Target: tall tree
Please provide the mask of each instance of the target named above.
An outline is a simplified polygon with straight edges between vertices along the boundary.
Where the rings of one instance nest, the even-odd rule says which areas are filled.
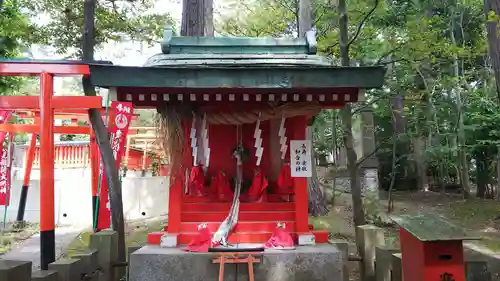
[[[318,179],[314,149],[311,157],[311,161],[313,168],[312,175],[313,176],[307,179],[308,185],[308,205],[309,213],[313,216],[323,216],[328,213],[327,202],[325,194],[321,188],[321,184]],[[311,0],[299,0],[298,7],[299,12],[297,33],[299,38],[304,38],[307,32],[313,28],[312,9],[312,4]],[[317,116],[313,116],[308,122],[306,130],[306,139],[313,141],[313,124]]]
[[[484,0],[484,9],[486,14],[487,20],[487,38],[489,50],[489,54],[490,58],[495,80],[497,97],[500,103],[500,38],[498,32],[498,25],[500,17],[500,1],[496,0]],[[499,153],[497,153],[496,165],[497,183],[497,189],[500,189],[500,149],[500,145],[497,149]],[[500,191],[497,190],[497,198],[500,199]]]
[[[355,226],[357,226],[365,224],[365,219],[362,201],[360,177],[358,172],[357,155],[354,146],[354,141],[352,131],[352,107],[350,103],[348,103],[341,109],[341,114],[343,129],[343,137],[347,155],[347,167],[350,179],[350,186],[352,195],[353,207],[353,217]],[[346,0],[339,0],[338,4],[339,20],[339,41],[341,64],[343,66],[350,66],[349,48],[351,43],[349,40],[348,29],[348,16]]]
[[[182,20],[181,27],[181,36],[213,36],[214,33],[213,28],[213,0],[183,0]]]
[[[112,227],[118,234],[118,262],[126,262],[125,238],[122,195],[121,190],[121,182],[119,178],[119,174],[113,152],[108,135],[108,132],[104,124],[100,111],[97,109],[89,109],[88,114],[101,155],[104,169],[108,180]],[[95,33],[95,14],[96,0],[84,0],[84,20],[82,42],[82,56],[83,60],[90,62],[94,61]],[[82,83],[83,89],[86,96],[95,96],[97,95],[94,87],[91,82],[89,77],[82,77]]]

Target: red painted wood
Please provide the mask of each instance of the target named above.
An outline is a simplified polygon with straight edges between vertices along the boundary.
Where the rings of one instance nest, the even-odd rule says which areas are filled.
[[[270,202],[276,202],[276,203],[280,202],[287,203],[294,202],[295,198],[294,194],[293,196],[274,194],[267,194],[267,201]],[[205,197],[183,196],[183,202],[188,203],[216,203],[213,198],[207,197],[206,197]]]
[[[295,213],[296,231],[299,233],[309,233],[308,212],[308,199],[307,178],[294,178],[295,202]],[[307,125],[308,116],[300,116],[295,119],[294,127],[299,128],[303,128],[302,130],[296,129],[293,132],[293,139],[298,140],[302,140],[306,139],[306,134],[305,129]]]
[[[169,198],[169,211],[168,216],[169,224],[168,233],[179,233],[181,224],[181,211],[182,201],[183,183],[182,178],[178,178],[178,180],[171,178],[171,182]]]
[[[301,233],[305,233],[309,232],[308,215],[308,199],[307,182],[307,178],[294,178],[294,186],[297,200],[295,202],[295,219],[297,232]]]
[[[240,211],[294,211],[295,208],[293,203],[282,202],[284,203],[240,203]],[[182,203],[182,211],[185,212],[207,211],[216,212],[229,212],[231,205],[231,203]]]
[[[98,108],[102,108],[102,97],[98,96],[53,96],[52,99],[51,109],[77,109]],[[5,109],[3,110],[9,109],[13,110],[26,109],[40,109],[40,102],[37,96],[0,96],[0,108]]]
[[[165,232],[159,231],[161,232],[156,232],[148,233],[147,242],[148,244],[153,245],[159,245],[161,242],[161,238],[164,234],[165,236]]]
[[[400,227],[400,239],[402,258],[403,280],[408,281],[449,280],[461,281],[465,281],[464,255],[462,242],[461,240],[447,241],[420,241],[409,232]],[[452,274],[451,279],[444,279],[440,276],[446,273]],[[448,257],[445,259],[439,259],[444,255]]]
[[[242,243],[265,243],[271,236],[273,232],[267,232],[263,231],[261,232],[246,232],[232,233],[229,237],[229,243],[235,244]],[[196,238],[197,234],[196,232],[191,232],[187,233],[183,233],[178,236],[178,245],[187,245]],[[164,232],[154,232],[148,234],[148,244],[153,245],[159,245],[161,241],[161,237],[166,233]],[[328,240],[324,238],[327,237],[327,232],[314,232],[316,243],[328,243]],[[297,234],[293,232],[289,232],[292,237],[297,244]]]
[[[35,76],[45,72],[52,74],[56,76],[75,75],[90,75],[90,70],[88,64],[66,63],[59,63],[55,61],[52,63],[45,62],[41,63],[40,62],[20,61],[13,61],[11,62],[0,62],[0,76],[13,76],[28,75]]]
[[[235,228],[233,232],[272,232],[276,227],[276,222],[271,222],[267,221],[263,222],[254,221],[248,222],[243,221],[238,223]],[[199,222],[181,222],[181,232],[184,233],[193,232],[197,232],[198,228]],[[216,232],[222,221],[212,222],[206,223],[211,232]],[[280,221],[286,224],[286,230],[290,232],[295,232],[295,223],[292,221]]]
[[[327,231],[312,231],[312,232],[315,237],[315,242],[318,243],[328,243],[329,241],[329,232]]]
[[[0,131],[4,132],[23,133],[40,133],[40,126],[36,125],[26,124],[0,124]],[[89,134],[90,130],[89,127],[79,126],[54,126],[53,131],[58,134]]]
[[[40,124],[40,166],[42,173],[40,173],[40,231],[54,231],[55,227],[55,204],[54,200],[55,196],[54,181],[54,129],[54,117],[53,119],[54,112],[52,108],[54,80],[53,74],[43,72],[40,76],[40,97],[33,97],[39,101],[41,111]],[[47,249],[42,250],[42,256],[47,253]],[[49,242],[49,243],[54,241],[42,241],[41,244]],[[0,65],[0,73],[2,73],[1,64]],[[48,253],[52,252],[49,248]],[[22,97],[13,97],[17,99]],[[42,268],[46,266],[42,264]]]
[[[228,242],[232,244],[245,243],[265,243],[271,237],[272,233],[270,232],[248,232],[244,233],[233,233],[228,237]],[[178,238],[178,245],[184,245],[188,244],[195,239],[198,233],[182,233]],[[291,233],[293,239],[295,235]]]
[[[271,221],[275,222],[280,221],[293,221],[295,218],[295,213],[286,211],[277,212],[269,211],[262,211],[260,212],[240,212],[239,217],[239,221]],[[183,222],[201,222],[222,221],[228,216],[227,212],[183,212],[181,216]],[[171,220],[169,217],[169,231],[171,227]]]

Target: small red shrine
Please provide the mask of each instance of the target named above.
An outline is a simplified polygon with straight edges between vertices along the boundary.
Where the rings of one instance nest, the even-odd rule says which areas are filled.
[[[134,107],[157,108],[160,117],[157,126],[171,164],[168,224],[163,231],[149,234],[149,243],[170,246],[186,245],[203,236],[213,235],[212,242],[220,235],[228,239],[229,244],[258,243],[271,243],[285,230],[299,245],[327,242],[329,234],[311,229],[308,223],[308,200],[307,177],[311,177],[312,142],[306,139],[306,127],[311,117],[326,108],[341,108],[346,102],[356,102],[364,89],[381,87],[385,70],[381,67],[334,67],[326,58],[316,55],[316,42],[313,30],[302,39],[203,37],[174,37],[170,28],[166,28],[161,53],[150,58],[144,67],[131,67],[107,65],[90,65],[92,84],[109,89],[114,100],[132,102]]]

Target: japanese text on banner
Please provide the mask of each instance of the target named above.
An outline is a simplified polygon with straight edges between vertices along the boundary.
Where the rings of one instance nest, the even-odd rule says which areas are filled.
[[[116,165],[117,169],[120,169],[121,160],[124,150],[125,143],[133,113],[133,105],[129,102],[112,102],[111,107],[115,117],[110,119],[110,124],[108,124],[108,129],[110,133],[110,142],[114,157],[116,161]],[[101,183],[99,210],[97,230],[109,228],[111,224],[111,217],[109,197],[109,190],[107,178],[104,168],[101,161],[100,167]]]
[[[0,172],[0,205],[9,206],[11,187],[11,176],[10,178],[11,170],[11,162],[13,151],[13,145],[11,137],[9,136],[10,140],[8,144],[4,144],[4,141],[1,142],[1,147]]]

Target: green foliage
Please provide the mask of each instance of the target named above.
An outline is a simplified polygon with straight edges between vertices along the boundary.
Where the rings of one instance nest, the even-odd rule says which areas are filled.
[[[487,43],[485,31],[486,22],[498,22],[498,16],[492,11],[485,20],[483,0],[453,0],[379,1],[377,7],[367,20],[363,21],[375,4],[375,0],[355,0],[348,3],[350,39],[362,24],[357,40],[350,45],[351,61],[358,65],[382,64],[388,67],[386,83],[383,89],[367,91],[367,103],[374,108],[375,126],[379,160],[386,179],[381,179],[382,183],[394,175],[392,167],[392,148],[396,141],[396,174],[403,186],[415,185],[418,155],[424,159],[432,173],[439,172],[444,180],[451,182],[458,180],[457,171],[460,167],[458,152],[465,152],[472,176],[477,168],[476,162],[484,158],[488,165],[487,169],[492,178],[500,131],[500,109],[496,86],[487,59]],[[222,18],[218,26],[222,33],[247,36],[292,36],[296,34],[298,0],[253,1],[244,5],[240,1],[234,0],[231,14]],[[330,58],[333,63],[339,64],[338,59],[339,42],[337,9],[335,1],[319,1],[313,1],[314,25],[318,31],[318,41],[319,51]],[[334,143],[341,144],[340,138],[333,142],[332,120],[333,112],[329,110],[317,115],[314,125],[314,143],[318,156],[332,151]],[[394,131],[396,111],[404,118],[399,121],[404,123],[404,134],[396,136]],[[393,108],[396,95],[403,100],[402,108]],[[416,145],[421,139],[424,147],[416,152]],[[354,109],[357,113],[362,105],[357,104]],[[463,140],[458,136],[465,135]],[[342,135],[338,131],[337,138]]]
[[[95,41],[97,48],[108,42],[126,39],[145,42],[151,44],[162,37],[163,27],[167,24],[171,25],[174,20],[167,14],[160,14],[151,12],[154,2],[153,0],[135,1],[129,1],[125,0],[117,1],[97,0],[95,12]],[[81,42],[83,30],[83,1],[65,0],[46,0],[40,1],[20,0],[30,18],[43,18],[33,22],[33,28],[32,41],[54,47],[58,53],[73,57],[81,57]]]
[[[18,0],[5,0],[2,8],[0,11],[0,58],[14,58],[19,56],[21,51],[22,46],[26,43],[26,38],[29,33],[29,24],[28,20],[20,11],[21,6]],[[0,77],[0,95],[10,95],[20,87],[22,79],[18,77]]]

